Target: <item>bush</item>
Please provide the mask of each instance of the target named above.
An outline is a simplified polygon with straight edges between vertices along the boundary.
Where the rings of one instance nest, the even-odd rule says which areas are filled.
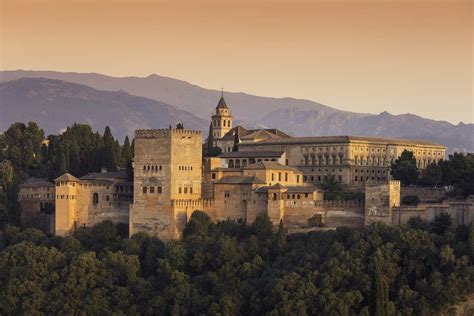
[[[417,205],[420,201],[417,195],[407,195],[402,198],[402,203],[406,205]]]
[[[308,223],[309,227],[323,227],[324,225],[323,221],[322,220],[322,215],[320,214],[315,214],[310,218],[308,219]]]

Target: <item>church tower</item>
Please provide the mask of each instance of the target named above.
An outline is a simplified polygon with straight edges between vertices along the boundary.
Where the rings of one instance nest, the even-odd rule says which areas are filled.
[[[222,138],[231,128],[232,130],[232,124],[233,118],[223,96],[223,92],[221,92],[221,97],[215,111],[214,115],[211,116],[212,122],[212,135],[214,140],[218,140]]]

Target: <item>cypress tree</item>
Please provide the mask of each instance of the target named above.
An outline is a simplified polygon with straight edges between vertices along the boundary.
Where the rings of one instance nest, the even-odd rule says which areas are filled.
[[[211,123],[209,128],[209,132],[208,137],[206,141],[206,156],[212,156],[213,150],[213,130],[212,123]]]
[[[374,254],[373,262],[372,279],[370,295],[369,300],[369,307],[370,315],[381,316],[386,316],[394,314],[394,308],[393,303],[389,302],[388,293],[388,285],[382,272],[382,254],[379,248]]]
[[[111,132],[110,128],[107,126],[105,129],[103,137],[103,148],[101,157],[102,159],[101,167],[105,167],[109,171],[116,171],[117,169],[117,165],[116,144]]]

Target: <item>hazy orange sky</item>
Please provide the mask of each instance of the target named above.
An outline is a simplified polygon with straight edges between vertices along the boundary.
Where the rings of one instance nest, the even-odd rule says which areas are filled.
[[[154,73],[188,81],[207,88],[219,89],[222,83],[225,89],[275,97],[288,96],[310,99],[341,109],[359,112],[378,113],[385,110],[397,114],[409,112],[431,118],[453,122],[473,122],[473,2],[469,0],[429,1],[358,1],[354,0],[338,1],[123,1],[108,0],[102,1],[71,0],[53,1],[1,0],[0,68],[4,70],[20,69],[94,72],[117,76],[145,76]]]

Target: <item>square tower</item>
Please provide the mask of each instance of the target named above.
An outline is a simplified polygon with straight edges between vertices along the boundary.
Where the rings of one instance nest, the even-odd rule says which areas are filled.
[[[130,235],[140,232],[146,232],[157,236],[163,239],[170,239],[179,238],[189,216],[194,210],[199,208],[201,196],[202,158],[202,137],[201,132],[181,129],[160,129],[158,130],[139,130],[135,131],[134,156],[134,200],[130,210]]]

